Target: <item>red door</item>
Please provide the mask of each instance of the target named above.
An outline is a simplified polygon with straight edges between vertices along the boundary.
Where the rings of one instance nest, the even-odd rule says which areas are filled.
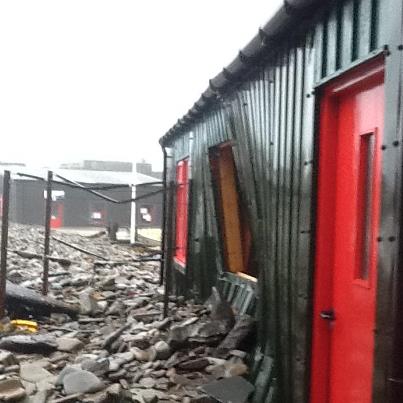
[[[188,230],[188,216],[189,170],[189,159],[185,159],[177,163],[176,174],[176,183],[177,187],[176,192],[176,246],[174,258],[178,262],[184,266],[186,263],[187,240]]]
[[[62,202],[58,201],[54,201],[52,202],[51,223],[51,228],[59,228],[63,226],[63,215],[64,211],[63,207],[64,207]]]
[[[321,103],[319,150],[318,204],[314,305],[311,403],[370,403],[372,394],[377,268],[377,241],[379,222],[381,173],[381,151],[384,109],[383,65],[377,61],[349,73],[325,89]]]

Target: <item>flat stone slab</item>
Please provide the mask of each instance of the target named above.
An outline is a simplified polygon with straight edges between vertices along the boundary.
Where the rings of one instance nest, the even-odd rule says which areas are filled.
[[[221,403],[243,403],[247,402],[249,396],[254,390],[254,386],[242,377],[238,376],[234,376],[234,377],[223,379],[222,380],[203,385],[199,388],[203,391],[209,396],[215,399]]]
[[[28,382],[35,383],[52,378],[53,376],[52,374],[40,366],[35,364],[36,363],[25,363],[20,365],[20,377],[24,380]]]
[[[7,336],[0,339],[0,349],[21,353],[29,353],[48,354],[56,350],[57,346],[56,339],[53,337],[41,335],[15,335],[11,336]]]
[[[104,388],[104,384],[97,376],[90,372],[82,370],[77,370],[79,371],[74,371],[66,375],[63,379],[63,386],[66,394],[87,393],[95,392],[99,391]]]
[[[75,352],[81,349],[84,345],[80,340],[76,338],[64,337],[59,337],[61,338],[57,338],[56,343],[57,341],[57,348],[59,351],[72,353],[70,352]]]

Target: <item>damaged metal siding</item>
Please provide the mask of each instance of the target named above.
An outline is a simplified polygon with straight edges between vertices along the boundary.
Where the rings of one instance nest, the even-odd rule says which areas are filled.
[[[360,62],[383,52],[394,36],[399,41],[398,32],[388,31],[388,25],[401,23],[401,2],[394,0],[356,0],[333,2],[303,23],[284,41],[255,65],[254,70],[242,78],[237,86],[223,94],[191,126],[174,130],[164,141],[164,145],[173,149],[175,162],[189,154],[189,134],[193,132],[191,213],[189,232],[189,264],[184,271],[173,270],[175,290],[202,299],[208,296],[211,286],[218,283],[230,300],[242,310],[247,311],[256,304],[256,315],[258,322],[257,348],[252,373],[256,385],[255,402],[308,402],[310,346],[315,195],[315,90],[318,85]],[[229,140],[233,141],[235,159],[242,193],[246,200],[253,234],[253,248],[259,268],[257,303],[253,295],[253,286],[245,292],[246,283],[225,270],[223,264],[208,155],[208,148]],[[377,374],[375,397],[381,401],[381,391],[385,389],[385,362]],[[400,184],[385,177],[384,188],[396,195]],[[393,269],[388,269],[388,275],[381,275],[380,290],[385,290],[390,281]],[[385,170],[400,173],[397,156]],[[389,131],[389,136],[401,137],[397,122]],[[377,356],[378,363],[384,361],[385,351],[381,346]],[[399,203],[395,200],[393,206],[389,206],[397,216]],[[401,51],[395,58],[393,64],[401,63]],[[394,234],[397,230],[396,224],[387,224]],[[392,113],[400,116],[395,102]],[[381,251],[381,259],[391,260]],[[386,75],[390,68],[386,60]],[[397,255],[397,249],[388,252]]]

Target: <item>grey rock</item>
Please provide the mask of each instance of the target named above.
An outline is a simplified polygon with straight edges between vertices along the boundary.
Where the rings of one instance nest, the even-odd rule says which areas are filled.
[[[255,321],[251,316],[247,315],[240,316],[235,325],[217,348],[217,354],[220,355],[225,354],[230,351],[238,348],[243,341],[254,329]]]
[[[28,382],[23,380],[21,380],[21,382],[25,390],[27,395],[29,396],[33,394],[37,391],[37,387],[36,387],[35,383]]]
[[[162,369],[161,370],[155,371],[154,370],[151,374],[152,377],[156,378],[160,378],[165,376],[166,372],[166,370]]]
[[[79,366],[74,366],[68,365],[60,372],[56,381],[56,385],[62,385],[64,380],[65,376],[74,372],[76,372],[80,370]]]
[[[122,335],[125,330],[126,330],[132,325],[130,321],[129,323],[127,323],[111,334],[105,339],[102,345],[102,348],[107,349],[109,349],[112,344],[113,343]]]
[[[150,347],[150,335],[146,332],[141,332],[137,334],[132,336],[131,337],[126,339],[133,347],[136,347],[144,350]]]
[[[144,403],[157,403],[159,399],[157,394],[154,393],[156,392],[150,391],[145,391],[142,396],[144,401]]]
[[[4,373],[9,374],[14,372],[17,373],[19,372],[19,367],[20,369],[19,365],[10,365],[12,366],[5,367],[4,372]]]
[[[127,371],[123,369],[118,370],[120,371],[115,372],[111,372],[108,374],[108,378],[113,381],[117,381],[123,378],[127,375]]]
[[[20,365],[20,378],[28,382],[36,383],[49,378],[52,377],[52,374],[40,366],[34,363],[24,363]]]
[[[175,384],[176,385],[185,386],[191,384],[191,380],[188,378],[186,376],[174,373],[174,374],[171,375],[169,379],[171,383]]]
[[[119,300],[117,300],[113,302],[107,310],[106,313],[108,315],[119,315],[123,313],[124,311],[124,307],[123,303]]]
[[[222,320],[212,320],[202,323],[198,323],[193,326],[190,333],[188,338],[189,342],[193,343],[197,343],[211,345],[217,345],[230,330],[232,325],[230,325],[228,321]]]
[[[50,391],[48,390],[41,390],[43,391],[39,391],[34,395],[25,399],[24,402],[25,403],[46,403],[49,396],[50,395]]]
[[[11,336],[7,336],[0,339],[0,349],[4,349],[10,351],[22,353],[30,353],[47,354],[52,352],[57,349],[57,344],[55,338],[51,336],[39,335],[13,335]]]
[[[139,382],[140,385],[146,388],[151,388],[155,387],[156,383],[156,380],[150,377],[144,377],[146,378],[142,378]]]
[[[180,363],[176,366],[182,370],[187,371],[198,371],[202,370],[208,366],[210,361],[206,358],[197,358],[197,359],[186,361]]]
[[[214,399],[221,402],[246,403],[250,394],[254,391],[254,386],[242,377],[238,376],[233,376],[235,377],[228,378],[202,385],[201,390]]]
[[[57,377],[56,376],[52,376],[50,377],[42,380],[36,383],[37,389],[39,391],[50,391],[54,389],[55,387],[55,383],[57,379]]]
[[[110,363],[108,359],[104,358],[99,360],[88,359],[84,360],[81,364],[81,368],[88,371],[93,373],[98,376],[101,376],[108,372],[110,368]]]
[[[149,351],[145,351],[137,348],[133,348],[129,351],[133,352],[134,355],[136,360],[141,362],[148,361],[150,358],[150,353]]]
[[[0,363],[6,367],[9,366],[14,365],[18,365],[19,363],[19,361],[14,354],[8,351],[0,351]]]
[[[221,294],[216,287],[212,287],[212,294],[206,302],[206,306],[207,306],[211,313],[211,318],[214,320],[222,320],[230,322],[232,327],[235,321],[234,313],[231,306],[227,300],[221,296]]]
[[[214,403],[218,402],[216,400],[205,395],[201,395],[203,396],[193,397],[195,398],[190,398],[189,403]]]
[[[123,392],[119,384],[111,384],[107,389],[92,396],[83,400],[83,402],[94,403],[119,403],[126,402],[123,395]]]
[[[164,319],[163,320],[158,322],[154,322],[154,325],[156,329],[163,330],[167,329],[170,324],[172,321],[173,320],[169,317],[168,317]]]
[[[229,350],[229,355],[232,356],[237,357],[242,359],[246,358],[247,354],[245,351],[239,350],[231,350],[230,352]]]
[[[170,346],[174,349],[179,349],[185,346],[186,345],[190,334],[192,330],[191,325],[187,325],[181,324],[180,325],[172,326],[169,333],[168,338],[168,342]]]
[[[90,289],[89,289],[82,291],[79,296],[80,308],[80,312],[85,315],[90,315],[95,314],[98,310],[98,305],[96,300],[93,296],[94,290]]]
[[[170,347],[168,343],[164,341],[158,341],[154,346],[154,348],[156,352],[156,359],[161,360],[165,360],[169,358],[171,356],[172,352]]]
[[[81,349],[84,345],[79,339],[75,338],[63,337],[61,337],[56,340],[58,347],[57,347],[59,351],[66,352],[76,352]]]
[[[146,390],[139,388],[134,388],[130,389],[130,391],[133,395],[134,402],[138,402],[143,403],[151,402],[152,403],[160,401],[163,402],[171,402],[171,400],[168,400],[165,394],[161,392],[154,389],[155,390]]]
[[[70,373],[64,376],[63,381],[63,386],[66,394],[87,393],[96,392],[104,388],[104,384],[97,376],[90,372],[82,370],[78,370]]]

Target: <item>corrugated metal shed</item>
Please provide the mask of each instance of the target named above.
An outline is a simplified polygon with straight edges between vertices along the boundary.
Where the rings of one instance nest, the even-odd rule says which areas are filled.
[[[209,90],[188,114],[161,139],[163,146],[172,149],[174,162],[191,154],[192,163],[191,213],[189,231],[189,262],[186,270],[173,270],[175,292],[206,298],[213,284],[220,283],[229,298],[236,303],[238,294],[243,308],[255,303],[254,296],[244,298],[247,284],[228,273],[223,265],[208,156],[209,148],[230,139],[234,142],[235,158],[242,192],[246,200],[252,224],[253,244],[259,268],[256,314],[259,324],[259,329],[253,375],[256,381],[255,402],[309,402],[309,375],[315,206],[316,144],[316,101],[322,84],[370,58],[384,57],[386,68],[385,90],[387,95],[381,224],[380,235],[390,242],[380,242],[379,297],[374,402],[385,402],[385,394],[394,388],[387,381],[394,325],[392,321],[396,287],[392,281],[397,275],[399,264],[400,203],[401,185],[401,151],[398,147],[402,140],[402,0],[347,0],[321,2],[312,9],[267,46],[235,76],[224,71],[230,82],[217,89],[219,79],[213,79]],[[174,170],[171,164],[167,180],[174,180]]]

